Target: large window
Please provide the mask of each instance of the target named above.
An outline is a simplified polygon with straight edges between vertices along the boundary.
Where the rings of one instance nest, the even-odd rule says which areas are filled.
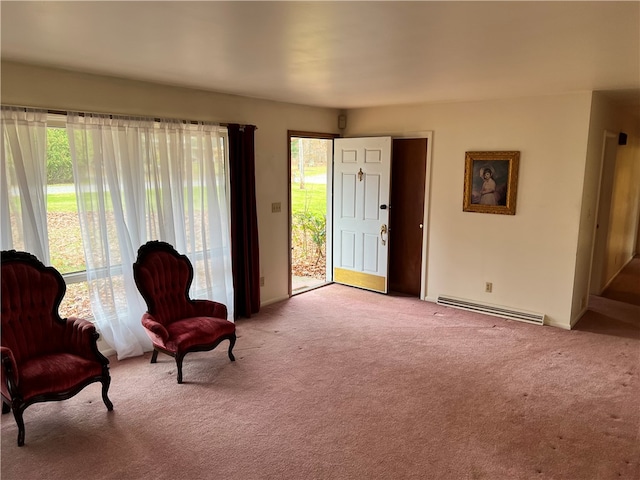
[[[148,240],[164,240],[191,259],[195,269],[191,293],[193,298],[206,298],[226,304],[232,320],[234,303],[232,274],[229,201],[228,144],[226,128],[214,124],[72,112],[56,116],[43,111],[2,106],[3,138],[1,178],[1,249],[13,248],[33,253],[44,263],[54,266],[64,277],[68,288],[59,311],[63,317],[77,316],[94,320],[103,338],[116,350],[119,358],[140,354],[151,345],[140,324],[140,318],[146,307],[136,288],[132,271],[138,248]]]

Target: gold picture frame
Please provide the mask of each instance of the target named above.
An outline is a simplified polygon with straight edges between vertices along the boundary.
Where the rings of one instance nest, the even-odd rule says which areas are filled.
[[[470,151],[465,153],[465,166],[463,211],[470,212],[515,215],[517,194],[518,172],[520,155],[520,151]]]

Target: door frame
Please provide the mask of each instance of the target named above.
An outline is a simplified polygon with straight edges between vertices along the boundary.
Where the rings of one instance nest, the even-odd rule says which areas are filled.
[[[604,290],[602,278],[603,277],[604,257],[606,253],[610,225],[607,221],[607,231],[598,235],[600,215],[602,206],[603,194],[608,193],[604,191],[604,171],[607,158],[607,150],[608,142],[615,142],[614,145],[617,145],[618,134],[606,129],[603,134],[602,152],[601,152],[599,168],[596,199],[594,213],[595,211],[592,234],[591,255],[589,269],[589,276],[587,284],[586,299],[590,295],[600,295]],[[593,278],[594,273],[598,273],[598,278],[595,287]],[[586,309],[589,302],[585,299],[584,304],[582,308]],[[610,196],[613,191],[608,191]],[[614,157],[614,168],[616,163]]]
[[[332,219],[333,203],[333,140],[342,136],[340,134],[291,130],[287,130],[287,161],[288,187],[287,191],[288,235],[288,297],[292,297],[292,223],[291,219],[292,215],[291,202],[291,142],[292,138],[308,138],[332,140],[332,152],[330,161],[327,162],[327,202],[326,235],[325,244],[326,274],[327,284],[333,280],[332,271],[332,233],[333,223]]]
[[[393,139],[427,138],[427,142],[424,201],[422,250],[421,254],[421,279],[420,300],[427,300],[427,294],[428,279],[427,272],[429,243],[431,200],[431,186],[432,176],[431,172],[434,130],[420,130],[411,132],[386,132],[374,134],[358,135],[352,137],[370,137],[389,136]],[[288,180],[287,200],[288,222],[288,296],[292,297],[291,269],[292,265],[291,250],[292,246],[291,239],[291,139],[296,137],[329,139],[342,138],[340,134],[291,130],[287,130],[287,144],[288,160],[287,164]],[[332,263],[328,260],[332,257],[327,249],[332,248],[332,230],[333,226],[332,215],[328,215],[326,224],[327,234],[326,240],[327,250],[325,254],[327,261],[327,272],[332,271]],[[333,212],[333,157],[331,163],[328,167],[328,178],[331,188],[327,184],[327,207],[329,212]],[[332,274],[326,278],[333,279]],[[393,178],[390,183],[393,184]]]

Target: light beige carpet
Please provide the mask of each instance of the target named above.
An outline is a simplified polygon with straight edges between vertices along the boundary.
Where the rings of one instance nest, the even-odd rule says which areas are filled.
[[[160,354],[158,364],[149,364],[149,356],[111,362],[112,382],[110,396],[116,409],[109,414],[101,401],[99,384],[90,386],[71,400],[34,405],[25,410],[26,446],[16,446],[17,429],[11,414],[2,416],[2,479],[225,479],[229,480],[286,479],[488,479],[637,480],[640,476],[640,381],[640,330],[632,318],[638,311],[612,313],[606,306],[589,313],[574,332],[532,325],[448,308],[410,298],[386,296],[332,284],[269,307],[251,319],[239,321],[235,363],[228,361],[225,343],[214,351],[187,355],[184,364],[184,385],[177,385],[174,359]]]

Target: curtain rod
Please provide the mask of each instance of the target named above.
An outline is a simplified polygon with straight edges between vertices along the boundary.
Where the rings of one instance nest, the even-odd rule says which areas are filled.
[[[18,108],[31,109],[46,110],[48,114],[58,115],[62,115],[66,116],[68,112],[65,110],[47,109],[32,107],[1,104],[4,106]],[[234,122],[212,122],[189,120],[175,119],[194,125],[196,125],[201,122],[206,123],[213,123],[223,127],[227,127],[234,124]],[[90,112],[77,112],[81,117],[88,113],[94,113],[100,115],[107,115],[112,118],[114,116],[128,116],[146,118],[142,115],[111,114],[106,113]],[[240,128],[253,127],[257,130],[257,126],[249,124],[237,124]],[[156,122],[161,122],[162,118],[152,118]],[[72,108],[71,111],[75,111]]]

